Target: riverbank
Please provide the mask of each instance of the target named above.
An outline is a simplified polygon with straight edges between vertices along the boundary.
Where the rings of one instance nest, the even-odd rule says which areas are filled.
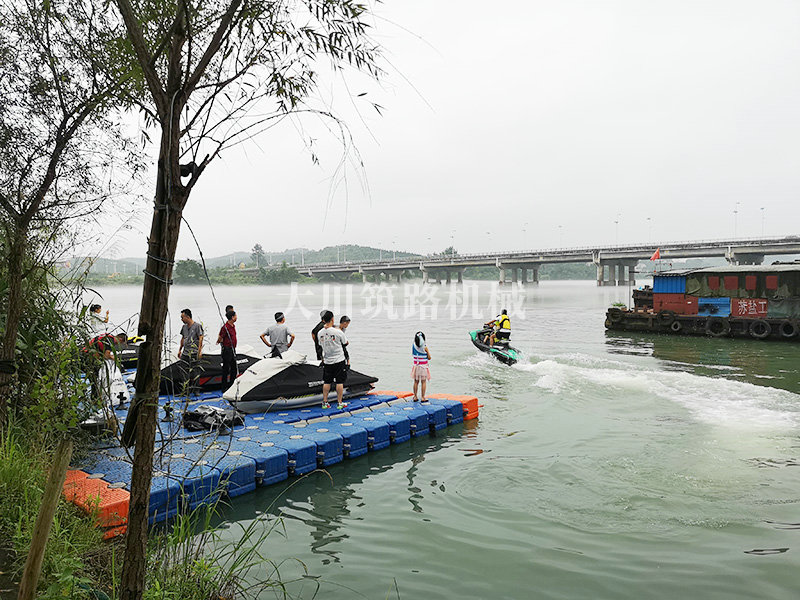
[[[9,426],[8,432],[0,440],[0,546],[5,554],[5,560],[1,560],[3,575],[0,575],[0,587],[6,590],[4,597],[14,597],[17,584],[30,544],[47,476],[54,444],[51,437],[27,423],[17,421]],[[93,527],[90,516],[80,512],[73,505],[66,503],[62,497],[59,501],[45,552],[39,589],[46,592],[46,597],[63,597],[73,593],[75,586],[83,585],[98,589],[110,590],[114,548],[103,542],[101,533]]]

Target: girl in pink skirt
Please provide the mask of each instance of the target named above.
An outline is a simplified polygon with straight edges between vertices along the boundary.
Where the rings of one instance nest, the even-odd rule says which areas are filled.
[[[430,371],[428,364],[431,358],[426,342],[425,336],[423,332],[417,332],[415,335],[412,350],[413,365],[411,374],[413,383],[413,398],[414,402],[418,401],[427,402],[426,393],[426,389],[427,381],[431,379]],[[417,395],[419,382],[422,382],[421,391],[421,397]]]

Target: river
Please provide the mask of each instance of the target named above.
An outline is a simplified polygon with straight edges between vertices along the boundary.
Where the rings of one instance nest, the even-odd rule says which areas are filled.
[[[797,434],[800,417],[800,344],[608,333],[603,326],[605,309],[614,301],[628,302],[629,288],[597,288],[593,282],[544,282],[524,288],[499,288],[488,282],[467,282],[461,297],[445,286],[422,288],[418,283],[391,290],[376,286],[216,287],[219,305],[233,304],[238,312],[239,343],[265,349],[257,335],[272,322],[272,312],[289,309],[286,322],[298,332],[297,350],[311,353],[310,331],[322,306],[351,312],[350,352],[354,369],[379,377],[381,389],[410,389],[410,346],[416,330],[425,331],[432,356],[430,391],[475,394],[483,406],[478,420],[328,468],[305,479],[267,487],[239,498],[223,510],[223,539],[236,539],[242,526],[258,519],[261,528],[282,516],[281,526],[268,536],[263,553],[282,566],[283,577],[291,580],[303,572],[294,558],[306,565],[309,575],[289,585],[296,596],[310,599],[319,585],[321,598],[526,598],[549,599],[796,598],[800,592],[800,445]],[[503,304],[512,312],[513,344],[525,354],[521,362],[509,368],[474,350],[467,335]],[[220,322],[218,307],[207,287],[174,287],[170,299],[171,333],[180,331],[179,310],[189,306],[215,340]],[[99,290],[114,322],[121,322],[139,309],[139,288],[109,287]]]

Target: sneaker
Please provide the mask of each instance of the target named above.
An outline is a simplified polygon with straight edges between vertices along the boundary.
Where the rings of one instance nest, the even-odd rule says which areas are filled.
[[[328,409],[330,408],[330,404],[327,402],[323,402],[322,404],[322,408],[324,409]]]
[[[337,408],[340,410],[344,410],[348,405],[348,403],[340,403]]]

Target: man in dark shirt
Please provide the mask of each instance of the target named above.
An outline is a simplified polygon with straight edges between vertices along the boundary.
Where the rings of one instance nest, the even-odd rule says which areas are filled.
[[[318,335],[320,331],[324,328],[324,321],[321,320],[324,314],[329,311],[323,309],[320,313],[320,321],[312,330],[311,334],[314,342],[316,353],[317,360],[322,360],[323,358],[322,348],[318,340]]]
[[[217,344],[221,344],[222,370],[222,386],[223,392],[232,386],[238,374],[236,359],[236,349],[237,341],[235,325],[237,318],[235,311],[229,310],[226,314],[227,321],[222,327],[218,335]]]
[[[340,319],[339,329],[343,332],[345,332],[351,321],[350,317],[343,315]],[[344,344],[343,349],[347,368],[349,369],[350,365],[350,360],[349,353],[346,346]]]

